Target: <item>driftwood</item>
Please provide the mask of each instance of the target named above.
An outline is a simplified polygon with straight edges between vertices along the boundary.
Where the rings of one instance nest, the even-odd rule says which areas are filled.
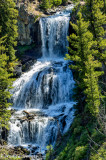
[[[23,112],[25,113],[28,120],[34,119],[34,118],[36,115],[35,114],[33,115],[30,113],[24,110]]]

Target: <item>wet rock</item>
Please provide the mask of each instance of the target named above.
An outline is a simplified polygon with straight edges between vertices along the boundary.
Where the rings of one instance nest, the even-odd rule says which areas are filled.
[[[21,61],[22,65],[23,65],[29,61],[34,59],[32,57],[27,55],[23,55],[21,58]]]
[[[63,71],[66,71],[67,70],[67,66],[64,66],[63,69]]]
[[[30,70],[31,66],[33,66],[37,61],[33,56],[23,55],[21,58],[22,68],[22,72],[26,72],[26,71]]]
[[[31,160],[31,158],[29,157],[26,157],[22,158],[22,160]]]
[[[39,160],[43,160],[43,155],[41,153],[37,153],[36,158]]]
[[[30,154],[30,151],[29,151],[25,148],[21,146],[15,146],[17,147],[13,147],[15,148],[13,149],[16,154],[21,154],[19,153],[23,154],[28,155]]]
[[[57,12],[63,11],[65,8],[65,6],[58,6],[57,8],[53,8],[49,9],[43,13],[47,15],[52,15],[56,13]]]
[[[69,0],[68,1],[67,3],[69,4],[73,4],[73,2]]]
[[[22,123],[25,121],[27,121],[27,118],[26,117],[22,117],[21,119],[17,117],[18,120]]]
[[[63,127],[63,129],[66,125],[66,117],[68,116],[63,116],[62,120],[61,118],[61,123]]]
[[[19,64],[15,66],[14,71],[14,76],[17,78],[21,76],[22,72],[22,64]]]
[[[8,131],[6,128],[2,127],[2,129],[0,131],[1,132],[0,135],[1,143],[2,141],[3,145],[6,145],[7,143]]]
[[[37,151],[39,147],[37,146],[33,147],[31,150],[31,154],[35,155],[39,152]]]
[[[17,110],[12,108],[11,111],[11,115],[13,115],[16,111]]]
[[[7,144],[7,143],[4,139],[0,139],[0,145],[2,145],[2,146]]]
[[[31,66],[35,63],[36,63],[36,62],[35,58],[34,60],[31,60],[25,63],[22,67],[22,71],[24,72],[30,70]]]

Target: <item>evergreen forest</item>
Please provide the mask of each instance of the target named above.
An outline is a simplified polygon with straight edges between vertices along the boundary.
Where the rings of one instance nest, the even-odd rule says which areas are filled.
[[[68,130],[65,134],[58,134],[56,142],[53,148],[51,144],[47,146],[47,152],[45,156],[45,160],[105,160],[106,158],[106,93],[106,0],[73,0],[69,3],[74,5],[74,7],[70,16],[75,18],[70,19],[70,27],[71,33],[67,37],[68,42],[70,46],[65,46],[68,50],[64,57],[65,62],[70,62],[69,67],[73,74],[75,85],[72,97],[75,103],[74,106],[74,119],[71,125]],[[13,113],[11,109],[12,103],[10,99],[13,96],[10,90],[13,89],[13,84],[17,77],[15,74],[15,69],[21,62],[25,71],[26,67],[22,60],[23,54],[27,53],[27,50],[31,52],[33,51],[34,47],[36,48],[35,44],[25,45],[19,45],[19,39],[18,41],[19,33],[18,24],[22,24],[18,21],[21,10],[22,9],[18,10],[16,4],[18,3],[17,0],[0,0],[0,160],[25,160],[20,156],[23,156],[25,150],[18,150],[18,157],[14,149],[11,153],[15,155],[13,158],[10,152],[5,146],[8,146],[7,137],[6,137],[10,128],[9,122],[11,117]],[[59,6],[67,6],[69,1],[67,0],[43,0],[39,1],[39,10],[45,14],[49,9],[53,9]],[[27,116],[27,119],[32,118],[28,112],[24,111]],[[37,15],[36,18],[43,17],[42,15]],[[29,160],[32,159],[28,156]],[[28,1],[29,4],[31,0]]]

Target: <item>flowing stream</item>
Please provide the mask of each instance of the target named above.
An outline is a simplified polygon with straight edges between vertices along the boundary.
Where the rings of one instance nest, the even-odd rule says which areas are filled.
[[[74,103],[72,99],[74,84],[73,76],[71,71],[69,68],[69,61],[64,61],[64,57],[67,52],[66,46],[68,46],[67,38],[69,26],[70,17],[70,13],[73,7],[74,6],[69,6],[65,11],[56,13],[55,15],[40,19],[40,23],[42,44],[42,58],[37,60],[37,61],[28,72],[24,73],[20,78],[15,81],[13,85],[14,89],[11,91],[13,95],[11,100],[13,103],[13,108],[14,110],[10,122],[10,129],[9,133],[8,140],[9,145],[18,146],[23,146],[28,148],[31,150],[31,154],[36,154],[36,150],[45,151],[47,145],[54,145],[56,140],[60,133],[63,134],[68,130],[72,122],[74,115],[73,105]]]

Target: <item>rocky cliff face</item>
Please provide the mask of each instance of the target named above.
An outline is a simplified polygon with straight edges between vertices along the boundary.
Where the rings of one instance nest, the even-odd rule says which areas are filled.
[[[42,42],[41,41],[41,37],[39,21],[40,17],[41,16],[43,15],[44,16],[42,12],[39,10],[38,6],[39,5],[37,0],[16,0],[16,6],[17,8],[19,13],[18,18],[18,43],[16,55],[19,58],[20,62],[15,68],[14,75],[15,77],[19,77],[22,73],[23,72],[29,69],[35,62],[34,60],[42,56],[41,49]],[[38,10],[35,9],[35,7],[38,8]]]
[[[27,6],[23,3],[19,3],[17,7],[19,11],[18,22],[18,31],[19,35],[18,40],[21,45],[23,45],[27,44],[27,45],[31,44],[32,40],[30,36],[30,29],[31,27],[30,20],[27,10]]]
[[[43,17],[54,14],[55,13],[58,11],[60,11],[66,8],[64,7],[66,6],[60,6],[56,8],[52,9],[48,9],[48,11],[44,13],[44,12],[41,11],[39,7],[40,5],[40,0],[39,1],[37,0],[15,0],[17,1],[16,4],[17,8],[19,12],[18,21],[18,34],[19,32],[18,41],[19,45],[30,45],[31,43],[35,43],[37,47],[38,46],[41,46],[41,41],[40,32],[39,21],[40,17]]]
[[[21,45],[29,45],[34,42],[35,44],[39,45],[41,44],[41,40],[39,35],[40,35],[39,21],[37,20],[36,20],[39,16],[40,15],[36,15],[28,12],[29,2],[30,4],[29,0],[17,0],[17,8],[19,12],[18,21],[18,31],[19,35],[18,38],[18,43]]]
[[[64,10],[66,6],[60,6],[56,8],[52,9],[50,9],[45,13],[42,12],[39,7],[39,1],[37,0],[16,0],[16,6],[19,12],[18,19],[18,45],[16,55],[20,60],[21,63],[17,66],[16,65],[15,72],[15,76],[18,77],[25,71],[29,69],[31,64],[32,65],[34,64],[33,59],[37,59],[41,57],[42,56],[42,52],[41,48],[42,44],[41,37],[41,33],[39,21],[40,17],[44,17],[50,15],[51,15],[59,11],[60,11]],[[71,31],[71,28],[70,29]]]

